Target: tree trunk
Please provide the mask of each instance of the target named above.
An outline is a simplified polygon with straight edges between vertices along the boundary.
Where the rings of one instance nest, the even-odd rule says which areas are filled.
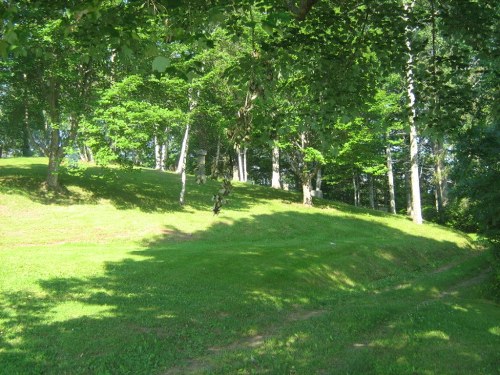
[[[392,154],[390,145],[387,145],[386,150],[387,166],[388,172],[387,172],[389,192],[389,205],[390,211],[392,214],[396,214],[395,193],[394,177],[393,168]]]
[[[374,179],[373,175],[369,174],[368,176],[369,182],[369,195],[370,207],[373,209],[375,209],[375,196]]]
[[[59,171],[60,165],[62,158],[62,149],[60,145],[60,134],[58,129],[52,128],[50,134],[49,155],[48,172],[46,182],[48,190],[55,191],[60,191],[59,178]]]
[[[181,206],[185,204],[186,180],[186,170],[188,150],[190,130],[190,125],[189,120],[187,121],[185,133],[182,144],[178,167],[176,172],[181,174],[181,189],[179,201]],[[189,111],[192,112],[195,108],[197,104],[197,101],[193,95],[191,87],[188,92],[189,100]],[[197,92],[197,96],[200,94]]]
[[[30,145],[30,133],[31,135],[29,120],[29,105],[27,93],[27,90],[25,90],[23,103],[24,109],[24,124],[22,133],[23,137],[23,143],[22,152],[23,156],[27,157],[28,156],[32,156]],[[23,77],[25,88],[27,85],[27,74],[24,72]]]
[[[316,181],[314,193],[314,197],[321,198],[323,198],[323,193],[321,189],[322,181],[322,175],[321,168],[319,168],[316,173]]]
[[[413,71],[414,65],[411,39],[412,29],[410,23],[410,15],[413,10],[415,0],[405,1],[404,7],[405,9],[405,19],[406,23],[405,32],[405,40],[408,56],[406,66],[407,92],[409,103],[410,114],[409,116],[410,138],[410,159],[411,181],[413,221],[418,224],[422,224],[421,200],[420,193],[420,185],[418,163],[418,135],[415,121],[416,117],[416,102],[414,90],[414,75]]]
[[[238,174],[238,181],[243,182],[243,165],[242,154],[239,146],[238,145],[236,150],[237,152],[237,156]]]
[[[232,170],[232,179],[235,181],[239,181],[239,166],[237,161],[233,161]]]
[[[186,171],[185,167],[184,167],[181,172],[181,189],[179,201],[180,205],[183,206],[185,202],[186,183]]]
[[[302,185],[303,197],[303,204],[307,206],[312,206],[313,204],[311,190],[312,190],[311,183],[311,177],[309,176],[303,176],[301,181]]]
[[[93,160],[93,156],[92,152],[90,148],[84,144],[79,147],[80,155],[80,159],[85,161],[88,162],[92,162]]]
[[[161,170],[162,168],[162,146],[160,143],[157,135],[155,135],[154,138],[154,142],[155,162],[155,170]]]
[[[24,107],[24,125],[22,135],[23,133],[23,142],[22,153],[24,157],[27,157],[32,156],[32,152],[30,146],[30,138],[29,117],[28,101],[25,98]]]
[[[207,151],[205,150],[198,150],[197,155],[196,177],[196,182],[199,184],[204,184],[206,181],[205,168]]]
[[[434,180],[435,188],[436,208],[441,222],[444,220],[444,209],[447,204],[447,181],[446,177],[444,161],[445,157],[445,151],[440,140],[436,140],[438,141],[433,142],[434,166]]]
[[[161,158],[160,163],[161,167],[160,171],[165,171],[167,167],[168,154],[169,150],[169,145],[168,141],[169,137],[169,127],[165,127],[164,132],[163,138],[163,142],[161,142]]]
[[[189,123],[186,127],[186,130],[183,142],[183,152],[181,152],[182,159],[179,160],[180,171],[181,175],[181,189],[179,201],[181,206],[184,205],[185,201],[186,183],[186,167],[188,147],[189,137]]]
[[[61,189],[59,182],[59,169],[63,154],[64,152],[60,132],[58,127],[59,123],[58,100],[58,86],[52,78],[49,82],[48,102],[49,106],[50,128],[50,141],[48,149],[49,159],[48,170],[46,182],[47,189],[53,191],[60,191]]]
[[[355,172],[353,175],[353,181],[354,199],[354,204],[356,207],[360,206],[360,192],[359,179],[357,174]]]
[[[238,171],[238,180],[241,182],[247,182],[247,158],[246,160],[247,149],[245,146],[242,150],[240,146],[237,146],[236,151],[237,151]]]
[[[217,179],[219,174],[220,154],[221,140],[219,135],[217,140],[217,144],[216,153],[215,157],[213,161],[211,173],[211,178],[213,179]]]
[[[280,173],[280,160],[279,162],[280,155],[279,148],[275,143],[272,148],[272,180],[271,187],[275,189],[281,189],[281,185],[280,180],[281,180]]]
[[[161,144],[161,154],[160,165],[160,169],[161,171],[165,171],[166,169],[166,163],[168,154],[168,150],[166,140],[165,142]]]
[[[407,208],[407,215],[411,217],[413,217],[412,195],[411,192],[411,181],[409,168],[405,173],[405,186],[406,190]]]
[[[178,165],[176,171],[177,175],[178,174],[182,173],[183,169],[185,169],[185,165],[187,154],[188,143],[190,127],[190,124],[187,124],[186,127],[181,148],[181,152],[179,158]]]
[[[243,172],[243,182],[247,182],[248,180],[247,163],[247,149],[246,146],[243,150],[242,160],[243,162],[242,166]]]

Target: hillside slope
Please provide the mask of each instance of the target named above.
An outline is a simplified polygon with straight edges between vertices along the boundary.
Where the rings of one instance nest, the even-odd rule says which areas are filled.
[[[205,373],[226,374],[496,374],[500,364],[500,314],[497,303],[481,298],[480,290],[490,271],[487,256],[462,234],[433,225],[416,226],[407,219],[333,203],[321,202],[314,208],[303,208],[295,194],[237,183],[219,217],[212,214],[210,199],[220,184],[212,181],[200,187],[189,179],[186,207],[178,206],[179,176],[145,169],[140,171],[104,170],[91,166],[72,176],[61,176],[69,192],[60,196],[49,195],[42,189],[46,159],[0,159],[0,374],[72,373],[165,374]]]

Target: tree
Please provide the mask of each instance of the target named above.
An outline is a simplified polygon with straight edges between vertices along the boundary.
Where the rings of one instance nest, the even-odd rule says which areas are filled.
[[[407,92],[409,111],[408,121],[409,125],[410,155],[411,189],[412,217],[414,222],[421,225],[423,221],[422,216],[420,189],[419,167],[418,160],[418,138],[416,122],[416,102],[414,76],[414,54],[412,46],[412,26],[410,22],[415,4],[414,0],[404,1],[405,18],[406,24],[405,30],[406,38],[405,42],[407,49],[407,63],[406,68]]]
[[[136,12],[142,5],[125,2],[112,3],[99,0],[93,4],[69,4],[65,2],[33,2],[23,0],[11,3],[3,2],[1,6],[5,14],[0,50],[4,58],[17,61],[27,58],[37,69],[37,73],[43,85],[39,93],[43,99],[42,106],[49,135],[47,149],[49,160],[46,184],[48,189],[57,191],[61,189],[59,181],[60,165],[67,147],[72,146],[77,137],[81,121],[90,110],[95,99],[98,86],[106,83],[104,78],[112,56],[123,58],[132,56],[131,43],[142,39],[135,29],[138,24],[147,24],[142,16],[144,12]],[[121,28],[121,23],[126,24],[126,28]]]
[[[105,90],[97,104],[92,120],[85,123],[85,135],[88,145],[93,149],[97,162],[104,164],[115,162],[130,164],[147,164],[151,163],[149,156],[153,154],[152,147],[158,148],[158,144],[167,142],[165,138],[171,129],[186,123],[186,99],[187,89],[186,84],[183,80],[166,77],[159,79],[151,76],[146,79],[138,75],[130,75]]]

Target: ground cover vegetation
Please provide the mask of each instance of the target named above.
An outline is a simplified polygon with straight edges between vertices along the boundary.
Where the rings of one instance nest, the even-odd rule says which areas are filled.
[[[404,217],[322,200],[312,208],[302,206],[300,194],[235,182],[229,200],[217,217],[210,211],[211,203],[207,196],[220,185],[215,180],[199,186],[190,175],[185,206],[178,206],[179,175],[152,170],[103,169],[91,165],[78,176],[63,175],[66,195],[54,195],[43,189],[48,159],[32,158],[0,159],[0,206],[2,217],[0,252],[0,294],[2,308],[0,318],[0,374],[120,373],[149,374],[205,373],[209,374],[250,373],[493,374],[498,370],[500,333],[498,305],[489,298],[489,279],[492,275],[489,254],[463,234],[430,223],[420,227]]]
[[[107,265],[115,255],[120,263],[125,255],[163,245],[160,233],[183,251],[194,244],[193,257],[198,259],[208,239],[226,243],[223,229],[237,228],[254,236],[265,247],[283,249],[276,237],[266,245],[266,226],[276,219],[292,222],[294,214],[302,227],[281,228],[281,233],[301,234],[312,244],[321,243],[330,219],[360,226],[359,215],[374,219],[380,230],[400,225],[409,243],[436,230],[435,240],[422,245],[429,251],[435,245],[435,257],[429,257],[427,267],[411,245],[406,250],[427,272],[440,262],[445,232],[431,222],[473,235],[491,254],[483,255],[459,262],[465,273],[475,268],[481,282],[484,259],[491,267],[487,294],[494,300],[500,294],[500,133],[498,117],[499,87],[499,1],[383,0],[377,2],[353,0],[192,0],[188,1],[136,0],[49,1],[5,0],[0,1],[0,154],[3,195],[9,198],[3,206],[2,228],[12,228],[24,210],[33,214],[15,229],[4,230],[3,247],[15,246],[22,238],[30,256],[54,260],[63,253],[70,259],[83,250],[76,244],[88,239],[88,231],[96,235],[89,247],[97,251],[103,243],[110,253],[101,259],[99,276],[108,277]],[[348,235],[370,243],[355,242],[352,249],[376,249],[381,238],[369,227],[367,236],[353,229]],[[227,234],[236,255],[252,245]],[[371,282],[356,273],[356,284],[363,299]],[[232,372],[235,358],[228,358],[228,369],[207,366],[207,371]],[[176,253],[173,257],[191,272],[196,267]],[[67,229],[64,215],[74,216],[77,229]],[[436,286],[438,301],[449,296],[448,290]],[[72,248],[49,256],[51,246]],[[429,278],[436,281],[453,271],[447,269]],[[151,368],[168,368],[171,362],[164,359]],[[136,244],[157,235],[160,243]],[[346,258],[358,272],[369,272],[356,268],[357,258]],[[444,251],[441,262],[451,261],[452,253]],[[310,211],[295,206],[296,195]],[[397,217],[397,213],[411,218],[415,226]],[[297,237],[291,254],[303,247]],[[95,288],[92,276],[82,290]],[[196,357],[184,352],[181,362]],[[270,363],[249,372],[268,370]],[[42,158],[21,161],[16,156]],[[318,307],[313,319],[323,319]],[[272,335],[259,334],[266,343]],[[349,363],[339,371],[351,372]],[[48,253],[36,253],[39,245]],[[463,247],[451,239],[450,246]],[[274,191],[257,187],[270,186]]]

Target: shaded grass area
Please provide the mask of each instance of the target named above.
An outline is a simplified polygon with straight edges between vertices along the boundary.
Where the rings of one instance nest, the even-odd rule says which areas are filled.
[[[174,212],[182,210],[179,205],[180,181],[178,176],[170,172],[165,173],[149,169],[133,169],[103,168],[82,164],[81,169],[68,171],[62,168],[63,172],[60,178],[65,189],[63,194],[54,195],[44,189],[47,167],[47,158],[25,158],[21,159],[1,159],[0,176],[1,180],[0,191],[5,194],[14,194],[23,195],[38,203],[67,205],[80,204],[98,204],[103,200],[107,201],[117,208],[122,209],[138,209],[144,212]],[[231,209],[245,209],[260,201],[270,199],[292,199],[298,201],[298,196],[279,191],[265,191],[256,186],[247,185],[241,194],[236,193],[237,199],[232,199]],[[199,210],[211,209],[211,196],[217,192],[220,183],[209,180],[206,185],[197,185],[193,176],[188,176],[189,187],[186,198],[187,206]]]
[[[294,203],[296,197],[252,186],[238,185],[220,217],[212,217],[205,197],[217,184],[192,188],[192,205],[182,210],[172,202],[163,203],[162,199],[177,199],[177,194],[163,188],[174,184],[175,177],[152,172],[116,172],[121,185],[106,181],[108,193],[91,189],[92,176],[66,178],[69,191],[85,190],[85,197],[76,206],[67,200],[48,204],[20,184],[5,186],[3,182],[15,176],[15,168],[6,175],[0,163],[0,209],[17,217],[13,221],[2,216],[4,246],[0,245],[0,374],[68,373],[156,374],[337,374],[496,374],[499,366],[500,322],[498,304],[480,297],[481,286],[490,272],[486,254],[473,248],[465,237],[435,226],[416,227],[405,219],[348,210],[342,205],[326,208],[305,209]],[[51,226],[44,226],[43,241],[34,233],[31,245],[26,247],[27,233],[9,240],[19,225],[33,225],[49,216],[61,214]],[[60,221],[76,207],[79,214],[69,229]],[[97,210],[103,221],[85,220]],[[142,193],[151,207],[145,210],[140,207]],[[124,186],[136,186],[136,193],[122,193]],[[95,239],[96,222],[102,229],[102,237]],[[121,231],[129,232],[121,238],[115,235]]]

